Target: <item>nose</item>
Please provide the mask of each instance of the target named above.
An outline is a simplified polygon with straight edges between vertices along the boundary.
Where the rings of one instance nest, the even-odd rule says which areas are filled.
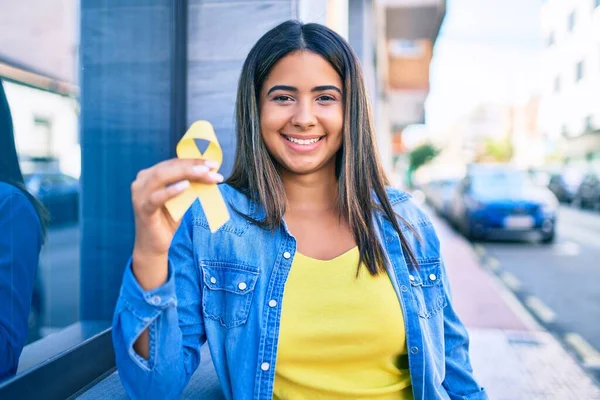
[[[298,101],[292,117],[291,123],[296,127],[303,130],[306,130],[316,125],[316,117],[313,111],[311,101]]]

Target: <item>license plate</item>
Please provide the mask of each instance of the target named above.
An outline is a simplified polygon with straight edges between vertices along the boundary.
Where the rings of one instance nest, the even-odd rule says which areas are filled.
[[[510,229],[531,229],[534,225],[534,221],[533,217],[529,216],[509,216],[504,219],[504,227]]]

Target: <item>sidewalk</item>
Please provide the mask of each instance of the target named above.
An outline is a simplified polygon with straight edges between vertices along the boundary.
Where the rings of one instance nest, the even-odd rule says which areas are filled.
[[[431,211],[427,210],[433,221],[440,239],[443,254],[452,290],[454,306],[468,329],[471,340],[470,352],[475,375],[481,385],[485,387],[491,399],[498,400],[589,400],[600,399],[600,389],[557,340],[540,326],[518,301],[492,274],[480,266],[478,258],[470,243],[452,229]]]

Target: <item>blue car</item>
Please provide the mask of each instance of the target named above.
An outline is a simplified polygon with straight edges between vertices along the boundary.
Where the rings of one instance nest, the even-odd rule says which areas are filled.
[[[521,236],[525,233],[538,232],[543,243],[552,243],[555,238],[557,212],[559,203],[556,197],[548,188],[535,185],[529,178],[526,173],[504,165],[473,165],[468,168],[466,176],[457,187],[452,200],[450,214],[450,219],[469,239],[474,240],[496,237]]]
[[[80,189],[78,180],[72,177],[57,171],[40,171],[33,173],[24,175],[25,185],[32,195],[39,199],[48,210],[51,218],[50,222],[50,226],[67,225],[75,224],[78,222],[79,210],[79,193]]]

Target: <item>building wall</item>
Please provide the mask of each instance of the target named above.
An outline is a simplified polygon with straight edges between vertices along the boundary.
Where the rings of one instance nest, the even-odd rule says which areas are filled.
[[[386,69],[385,86],[386,112],[389,120],[390,134],[394,136],[394,145],[389,148],[393,151],[394,167],[397,176],[401,176],[408,163],[404,143],[403,132],[408,126],[423,124],[425,120],[424,104],[429,92],[429,71],[433,50],[433,44],[439,32],[440,27],[445,14],[445,0],[379,0],[380,7],[384,10],[382,19],[385,23],[384,33],[386,54],[385,59]]]
[[[16,146],[21,159],[32,157],[50,157],[58,159],[58,165],[63,172],[78,177],[80,173],[80,166],[78,129],[79,107],[76,99],[78,79],[79,2],[75,0],[58,0],[54,1],[36,0],[0,0],[0,77],[4,80],[14,122]]]
[[[432,44],[430,40],[423,39],[416,41],[390,41],[389,45],[389,88],[392,90],[429,90],[429,68],[432,57]]]
[[[546,147],[545,139],[538,126],[538,118],[539,100],[535,98],[524,104],[513,106],[511,114],[512,122],[511,142],[513,147],[513,162],[517,165],[524,168],[535,167],[540,167],[544,165],[548,150]]]
[[[79,0],[54,0],[50,1],[40,0],[0,0],[0,60],[6,60],[11,61],[52,77],[72,83],[77,83],[78,24]]]
[[[296,18],[303,22],[316,22],[327,26],[335,31],[347,40],[349,36],[349,9],[348,0],[297,0],[297,13]]]
[[[373,114],[375,119],[375,129],[377,133],[377,139],[380,157],[386,172],[395,185],[400,181],[397,177],[396,167],[393,160],[392,146],[392,128],[390,119],[388,95],[387,90],[389,74],[388,73],[388,60],[386,30],[386,9],[377,0],[374,5],[375,36],[376,50],[375,58],[377,67],[376,78],[376,107]]]
[[[551,138],[555,139],[564,134],[569,137],[575,137],[583,134],[587,131],[600,129],[600,7],[594,8],[594,2],[589,0],[549,0],[544,5],[542,11],[542,30],[547,45],[542,57],[543,85],[540,112],[540,128]],[[583,76],[578,81],[577,72],[578,62],[583,62]],[[570,14],[575,12],[573,30],[569,26]]]
[[[408,125],[413,124],[423,123],[424,113],[424,104],[428,95],[428,91],[422,90],[398,90],[396,91],[390,91],[388,96],[390,109],[394,111],[390,116],[391,123],[394,128],[399,129]]]

